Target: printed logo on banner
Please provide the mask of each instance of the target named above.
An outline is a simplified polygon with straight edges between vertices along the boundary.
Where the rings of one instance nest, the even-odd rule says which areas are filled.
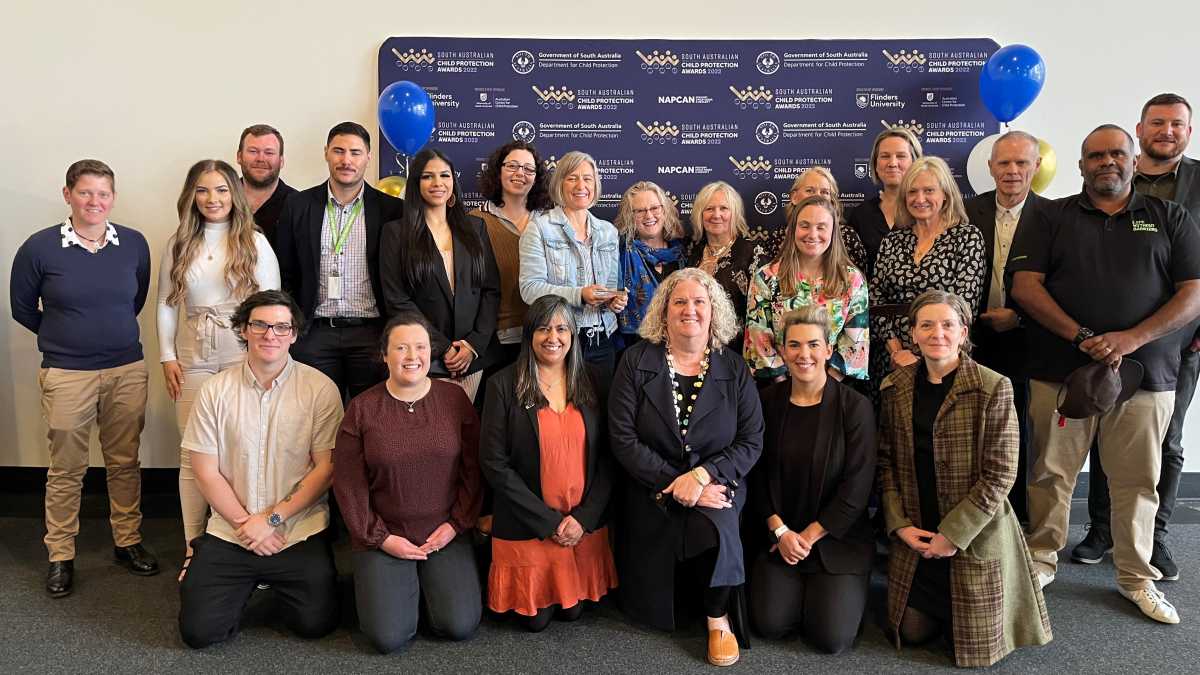
[[[664,190],[664,194],[676,209],[678,209],[680,205],[680,199],[672,192],[668,190]]]
[[[869,178],[869,161],[855,161],[853,165],[853,173],[856,178],[861,180]]]
[[[601,159],[597,161],[597,170],[601,179],[610,187],[627,184],[632,180],[635,171],[634,160],[625,158],[617,159]],[[600,195],[595,205],[599,208],[615,208],[619,205],[622,194],[621,190],[614,192],[606,192]]]
[[[565,86],[557,87],[553,85],[544,90],[533,84],[531,88],[537,97],[539,105],[545,109],[574,109],[576,104],[576,96],[575,92]]]
[[[887,108],[903,110],[906,106],[906,102],[899,94],[891,92],[881,87],[861,87],[856,89],[855,99],[857,107],[864,109],[870,108],[874,109]]]
[[[948,108],[965,108],[966,104],[959,100],[958,96],[955,95],[952,87],[944,86],[946,87],[928,87],[921,89],[924,93],[924,100],[921,102],[920,107],[929,109]]]
[[[557,157],[554,155],[552,155],[547,158],[543,160],[543,165],[547,173],[552,173],[556,170],[557,166]]]
[[[815,166],[820,166],[829,168],[833,166],[833,160],[829,157],[792,157],[780,157],[773,160],[773,171],[769,179],[776,181],[793,181],[807,171]]]
[[[514,53],[511,58],[511,67],[517,74],[526,75],[533,71],[536,65],[536,60],[533,54],[526,50],[521,50]]]
[[[911,50],[901,49],[898,53],[894,54],[885,48],[882,53],[887,61],[887,67],[896,73],[905,72],[903,73],[926,72],[927,57],[921,52],[915,49]]]
[[[818,105],[828,105],[834,103],[833,88],[778,88],[773,91],[774,109],[779,110],[815,110]]]
[[[415,72],[426,71],[432,71],[434,66],[435,60],[434,56],[427,50],[422,48],[419,52],[412,48],[402,52],[393,47],[391,51],[396,58],[396,66],[404,71],[411,71]]]
[[[403,55],[393,49],[393,53],[403,61],[407,59],[413,70],[435,71],[439,73],[462,73],[471,74],[494,68],[495,64],[495,53],[486,51],[437,51],[433,56],[423,49],[418,53],[411,49]],[[402,65],[402,69],[409,70]]]
[[[669,50],[662,52],[656,49],[648,55],[644,54],[641,50],[635,50],[635,53],[641,61],[641,69],[648,72],[655,73],[677,73],[680,59]]]
[[[705,165],[675,164],[671,165],[657,165],[657,175],[705,175],[713,173],[713,168]]]
[[[708,123],[684,123],[681,127],[681,144],[686,145],[718,146],[728,141],[737,141],[740,135],[739,128],[736,123],[724,122],[712,122]]]
[[[787,69],[799,70],[824,69],[862,69],[870,59],[867,51],[814,51],[812,52],[784,52],[782,56],[782,68]]]
[[[437,142],[445,144],[472,144],[484,141],[492,142],[496,137],[495,123],[479,121],[444,121],[437,121]]]
[[[519,107],[508,94],[506,89],[502,87],[478,87],[474,89],[478,95],[478,99],[474,104],[474,109],[516,109]]]
[[[774,97],[774,93],[763,86],[754,87],[750,86],[740,89],[730,85],[729,89],[733,94],[734,98],[734,102],[740,109],[771,109]]]
[[[623,59],[621,52],[585,51],[539,51],[536,56],[538,66],[543,70],[613,70],[619,68]]]
[[[512,134],[514,140],[528,143],[532,143],[537,137],[537,132],[536,128],[531,122],[522,120],[513,125]]]
[[[649,126],[638,120],[636,124],[641,131],[640,138],[644,141],[649,144],[657,143],[661,144],[668,143],[675,144],[679,142],[680,128],[668,121],[664,125],[655,120]]]
[[[685,218],[690,216],[697,192],[687,192],[676,195],[669,191],[665,192],[676,206],[680,217]]]
[[[972,147],[988,133],[985,122],[961,121],[937,121],[928,123],[924,130],[923,142],[928,145],[937,144],[970,144]]]
[[[931,52],[928,56],[928,63],[927,72],[936,73],[964,74],[980,70],[985,64],[990,55],[985,51],[953,51],[951,52]]]
[[[755,132],[755,138],[761,144],[766,145],[770,145],[776,142],[780,136],[780,129],[774,122],[768,121],[764,121],[757,126]]]
[[[711,96],[700,94],[690,94],[686,95],[676,94],[661,94],[657,96],[657,103],[661,105],[705,105],[711,103],[713,100]]]
[[[919,138],[925,134],[925,126],[914,119],[910,119],[907,123],[902,118],[893,124],[885,120],[880,120],[883,129],[902,128],[912,132]]]
[[[758,71],[765,75],[769,75],[773,74],[779,70],[781,64],[781,60],[778,54],[773,51],[763,51],[756,56],[755,64]]]
[[[744,160],[738,160],[731,156],[728,158],[733,167],[733,174],[740,179],[764,179],[770,176],[774,164],[760,155],[756,159],[747,155]]]
[[[772,215],[777,209],[781,200],[776,194],[770,191],[762,191],[755,196],[754,201],[755,210],[761,215]]]
[[[443,91],[439,87],[429,86],[426,89],[435,108],[442,108],[456,110],[461,107],[461,102],[455,97],[454,93]]]
[[[622,137],[623,127],[622,123],[595,122],[543,122],[538,125],[538,136],[543,139],[565,139],[574,141],[583,140],[618,140]]]

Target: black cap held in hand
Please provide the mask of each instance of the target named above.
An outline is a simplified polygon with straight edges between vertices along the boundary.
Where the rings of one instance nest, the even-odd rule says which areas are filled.
[[[1057,411],[1065,418],[1082,419],[1106,413],[1133,396],[1141,385],[1144,369],[1140,362],[1124,357],[1116,370],[1102,362],[1094,361],[1077,369],[1068,375],[1059,391]]]

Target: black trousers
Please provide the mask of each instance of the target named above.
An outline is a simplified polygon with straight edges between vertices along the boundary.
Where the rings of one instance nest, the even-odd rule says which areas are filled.
[[[272,556],[262,556],[206,533],[194,541],[194,557],[180,586],[181,605],[179,619],[181,637],[189,647],[200,648],[228,639],[237,633],[243,611],[257,584],[269,583],[283,606],[283,619],[288,627],[302,637],[313,639],[326,635],[338,625],[339,616],[336,589],[336,573],[331,548],[323,537],[313,536]]]
[[[1198,377],[1200,373],[1200,353],[1195,353],[1184,347],[1175,393],[1174,411],[1162,444],[1162,461],[1157,489],[1159,497],[1159,507],[1156,515],[1154,537],[1156,541],[1165,542],[1168,524],[1175,508],[1184,462],[1183,431],[1186,414],[1196,390]],[[1092,527],[1110,530],[1111,506],[1107,477],[1101,464],[1097,444],[1093,443],[1090,452],[1089,463],[1090,477],[1088,493],[1088,511]]]
[[[345,402],[385,379],[387,375],[379,350],[379,339],[383,325],[381,319],[370,319],[358,326],[331,327],[328,319],[313,319],[308,330],[291,349],[291,354],[297,361],[318,369],[337,385]]]
[[[803,571],[786,563],[778,553],[762,553],[756,562],[750,590],[750,611],[758,632],[768,639],[777,639],[798,632],[817,649],[832,654],[843,652],[852,646],[861,625],[868,597],[869,575],[815,573]]]
[[[420,599],[424,600],[430,628],[435,635],[452,640],[466,640],[474,635],[480,622],[482,607],[481,593],[476,572],[473,547],[469,534],[459,534],[443,549],[429,555],[426,561],[401,560],[379,550],[353,552],[355,594],[360,628],[374,647],[382,653],[390,653],[407,646],[417,633]]]

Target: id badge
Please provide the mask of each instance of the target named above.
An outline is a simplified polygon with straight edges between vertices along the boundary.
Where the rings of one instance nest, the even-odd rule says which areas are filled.
[[[341,276],[335,273],[327,276],[327,291],[326,295],[329,300],[342,300],[342,281]]]

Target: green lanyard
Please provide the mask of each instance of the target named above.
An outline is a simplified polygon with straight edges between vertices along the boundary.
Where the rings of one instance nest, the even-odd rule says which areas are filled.
[[[341,209],[335,208],[335,200],[331,197],[327,207],[327,218],[334,237],[333,255],[340,255],[354,223],[361,214],[364,200],[360,199],[352,206],[349,218],[340,230],[337,224]]]

